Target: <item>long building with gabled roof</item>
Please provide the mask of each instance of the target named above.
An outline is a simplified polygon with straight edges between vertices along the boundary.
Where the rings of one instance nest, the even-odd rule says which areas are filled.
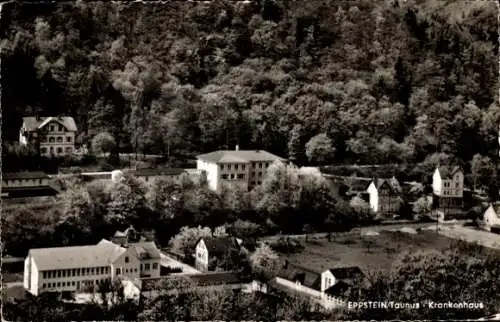
[[[98,286],[106,281],[114,280],[119,277],[125,277],[131,279],[160,277],[160,253],[154,242],[147,242],[143,241],[124,245],[119,245],[103,239],[96,245],[31,249],[25,259],[24,280],[24,286],[27,291],[34,295],[46,292],[79,291]]]

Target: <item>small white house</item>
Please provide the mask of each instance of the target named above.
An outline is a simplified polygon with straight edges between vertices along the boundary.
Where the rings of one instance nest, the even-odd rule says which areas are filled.
[[[234,251],[240,251],[241,247],[240,242],[238,242],[237,238],[231,237],[203,237],[205,238],[200,238],[196,245],[195,250],[195,267],[200,271],[205,272],[211,270],[210,263],[212,259],[219,258],[219,259],[229,255]]]
[[[482,220],[484,225],[484,229],[491,231],[492,226],[493,227],[500,227],[500,218],[494,208],[491,204],[485,211],[482,216]]]

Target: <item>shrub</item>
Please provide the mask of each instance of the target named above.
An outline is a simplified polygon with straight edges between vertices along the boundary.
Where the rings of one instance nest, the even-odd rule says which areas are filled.
[[[294,239],[281,237],[276,241],[272,243],[271,244],[271,248],[276,251],[282,253],[286,254],[289,253],[298,253],[304,250],[304,247],[298,240]]]

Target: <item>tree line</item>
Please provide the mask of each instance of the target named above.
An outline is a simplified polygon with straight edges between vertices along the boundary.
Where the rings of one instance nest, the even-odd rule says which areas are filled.
[[[138,231],[154,240],[162,247],[166,247],[173,236],[180,232],[182,227],[206,227],[212,230],[222,225],[231,236],[252,238],[279,233],[302,233],[306,231],[343,231],[373,219],[367,209],[352,207],[338,195],[337,188],[321,176],[300,173],[296,166],[275,162],[269,167],[262,184],[249,191],[233,188],[216,193],[209,189],[204,178],[183,174],[178,177],[157,178],[147,182],[127,174],[120,181],[100,180],[84,182],[78,177],[61,182],[62,192],[56,197],[57,201],[41,214],[25,205],[9,209],[2,218],[6,253],[24,257],[30,248],[86,244],[96,243],[103,238],[110,238],[116,230],[121,230],[133,225]]]
[[[476,1],[467,6],[445,1],[384,1],[357,0],[349,2],[309,1],[307,5],[277,0],[238,2],[219,0],[208,2],[174,2],[162,4],[87,2],[56,4],[11,3],[6,9],[2,43],[3,96],[6,103],[2,117],[13,121],[3,122],[4,143],[16,141],[22,115],[69,115],[75,118],[79,127],[78,144],[89,144],[105,138],[107,148],[115,156],[120,152],[162,154],[182,159],[204,152],[233,147],[265,149],[300,163],[356,162],[360,163],[419,162],[434,153],[445,153],[469,162],[476,153],[497,154],[497,130],[500,119],[500,107],[495,97],[497,85],[496,66],[498,46],[494,3],[486,1]]]

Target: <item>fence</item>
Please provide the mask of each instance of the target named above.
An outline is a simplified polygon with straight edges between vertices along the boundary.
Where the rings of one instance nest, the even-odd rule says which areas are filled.
[[[286,287],[287,288],[306,294],[310,296],[317,302],[327,309],[331,309],[340,307],[345,305],[347,303],[343,300],[336,297],[331,296],[320,291],[304,286],[299,283],[295,283],[291,281],[278,277],[275,278],[276,283]]]

